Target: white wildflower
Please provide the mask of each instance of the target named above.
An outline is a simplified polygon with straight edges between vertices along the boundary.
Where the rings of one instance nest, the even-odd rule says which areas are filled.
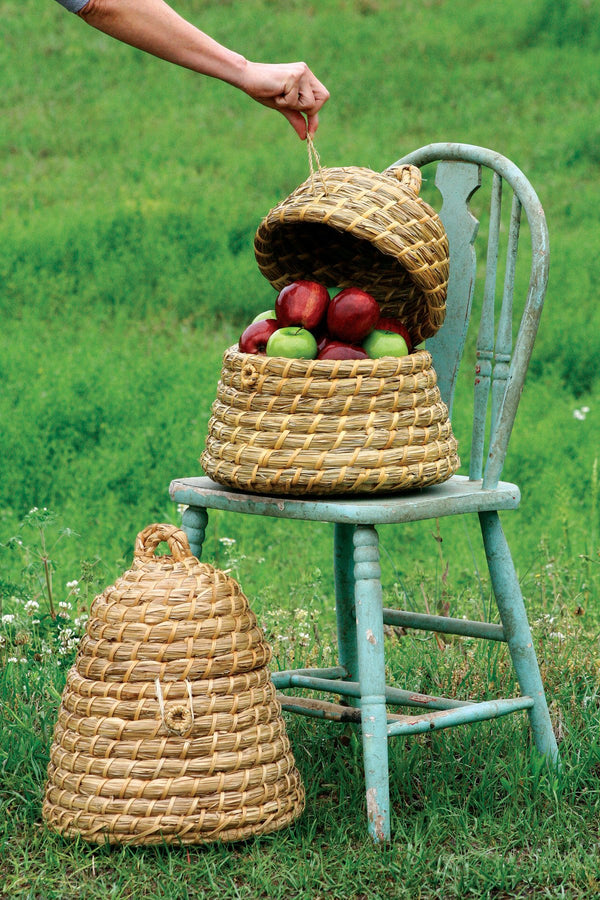
[[[13,623],[15,619],[15,615],[13,614],[7,614],[9,613],[2,615],[1,623],[4,625],[11,624]]]
[[[235,539],[228,537],[222,537],[218,539],[220,543],[225,546],[231,546],[235,545],[236,541]]]
[[[78,644],[78,637],[72,628],[68,627],[59,629],[58,636],[60,643],[58,650],[59,655],[64,656],[72,650],[76,648]]]
[[[182,503],[178,503],[177,506],[177,511],[181,516],[187,510],[188,506],[187,504]]]
[[[71,590],[77,587],[79,583],[78,580],[73,580],[66,583],[66,587]]]
[[[17,663],[18,661],[16,657],[10,657],[7,659],[7,663]]]
[[[24,607],[25,611],[28,615],[32,615],[40,609],[39,603],[35,600],[31,599],[26,602]]]

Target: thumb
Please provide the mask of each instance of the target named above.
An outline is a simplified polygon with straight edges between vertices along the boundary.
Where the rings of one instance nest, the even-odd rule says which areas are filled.
[[[305,117],[300,112],[293,110],[288,110],[280,109],[280,111],[290,123],[298,135],[301,140],[305,140],[307,136],[307,123]]]

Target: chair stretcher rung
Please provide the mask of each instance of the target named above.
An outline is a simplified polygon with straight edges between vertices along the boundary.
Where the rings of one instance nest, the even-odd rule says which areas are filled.
[[[385,624],[410,628],[472,637],[498,641],[506,641],[506,639],[502,625],[484,622],[441,616],[430,615],[403,610],[383,608],[383,620]]]
[[[295,713],[332,721],[361,723],[361,712],[359,708],[345,706],[322,700],[302,697],[290,697],[277,692],[277,698],[284,710]]]
[[[468,703],[461,709],[444,710],[412,716],[393,714],[387,714],[387,729],[388,737],[420,733],[496,718],[532,707],[534,700],[529,697],[518,697],[475,703]],[[361,722],[361,709],[356,707],[349,707],[318,699],[299,697],[289,697],[278,692],[277,697],[283,709],[299,714],[339,722],[349,722],[357,724]]]
[[[283,689],[295,687],[327,692],[357,698],[361,696],[360,686],[358,682],[344,681],[336,679],[318,677],[320,673],[326,670],[306,669],[280,672],[272,674],[272,679],[276,688]],[[387,704],[430,709],[444,710],[465,707],[473,704],[469,701],[462,701],[451,698],[437,697],[386,686],[385,697]],[[343,674],[347,671],[340,667]]]
[[[532,697],[519,697],[494,700],[471,704],[464,708],[427,713],[416,716],[397,716],[393,722],[389,722],[387,729],[388,736],[405,735],[419,733],[496,718],[521,710],[530,708],[535,704]]]

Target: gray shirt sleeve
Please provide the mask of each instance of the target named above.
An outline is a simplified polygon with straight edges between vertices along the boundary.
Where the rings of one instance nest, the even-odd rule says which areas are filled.
[[[88,0],[57,0],[59,3],[69,10],[74,13],[78,12],[87,4]]]

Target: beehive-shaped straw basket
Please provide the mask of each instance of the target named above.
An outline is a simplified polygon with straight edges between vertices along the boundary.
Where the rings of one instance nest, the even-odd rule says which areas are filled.
[[[313,280],[331,287],[360,287],[378,300],[383,316],[398,316],[410,331],[415,345],[435,334],[444,321],[449,265],[448,240],[442,223],[436,212],[419,195],[422,174],[416,166],[400,165],[379,173],[363,167],[322,168],[267,214],[258,229],[255,238],[255,255],[261,271],[277,291],[295,280]]]
[[[402,358],[358,360],[294,360],[240,353],[236,345],[226,351],[201,463],[206,473],[220,484],[252,492],[283,495],[322,495],[397,491],[445,481],[460,465],[446,405],[442,402],[430,353],[420,350]],[[399,166],[380,173],[358,167],[320,169],[265,217],[255,236],[255,253],[260,270],[277,290],[296,280],[315,280],[328,286],[359,287],[377,298],[383,315],[399,317],[409,329],[415,344],[436,333],[444,320],[449,261],[447,236],[437,213],[419,197],[421,174],[414,166]]]
[[[52,744],[43,814],[48,825],[67,836],[79,835],[91,842],[151,844],[165,842],[189,844],[242,839],[276,830],[293,821],[303,809],[304,793],[287,738],[278,700],[267,667],[271,652],[243,593],[232,578],[192,556],[184,532],[170,525],[152,525],[137,537],[133,567],[95,599],[84,637],[64,690]],[[156,558],[153,552],[163,539],[168,542],[172,554]]]

